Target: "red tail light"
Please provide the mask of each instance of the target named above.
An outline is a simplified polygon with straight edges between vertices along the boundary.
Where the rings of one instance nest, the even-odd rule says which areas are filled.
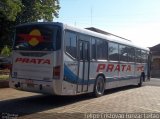
[[[60,76],[60,66],[57,66],[53,68],[53,78],[58,78],[59,80]]]

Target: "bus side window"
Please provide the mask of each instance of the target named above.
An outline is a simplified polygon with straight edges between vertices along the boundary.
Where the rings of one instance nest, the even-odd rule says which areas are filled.
[[[65,48],[67,53],[72,57],[76,59],[77,57],[77,38],[75,33],[69,32],[67,30],[65,40]]]
[[[91,58],[92,60],[96,60],[96,55],[97,51],[96,48],[97,50],[96,45],[96,39],[92,38],[91,41]]]
[[[84,46],[82,42],[79,44],[79,60],[83,60],[84,58],[84,53],[83,48]]]
[[[98,39],[96,40],[97,46],[97,59],[103,60],[107,60],[108,58],[108,42],[104,40],[100,39]]]
[[[136,60],[136,63],[141,63],[142,56],[141,55],[141,50],[140,49],[136,49],[136,58],[135,56]]]
[[[142,63],[146,63],[147,61],[147,52],[143,50],[141,50]]]
[[[128,47],[123,45],[119,45],[119,49],[120,61],[126,61],[127,63],[128,59]]]
[[[131,62],[135,62],[135,48],[131,47],[128,47],[128,61]]]
[[[118,44],[116,43],[109,42],[108,46],[109,44],[109,52],[108,50],[109,54],[109,60],[118,61],[119,61],[119,57],[118,48]]]

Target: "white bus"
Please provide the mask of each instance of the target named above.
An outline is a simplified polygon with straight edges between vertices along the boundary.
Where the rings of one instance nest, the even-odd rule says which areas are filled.
[[[96,97],[103,95],[105,89],[114,88],[129,85],[136,85],[141,86],[143,81],[149,77],[149,49],[136,46],[130,41],[124,40],[123,38],[115,36],[111,34],[106,35],[99,33],[94,32],[86,29],[81,29],[74,27],[72,27],[62,23],[47,22],[39,23],[33,23],[25,24],[17,26],[15,31],[13,48],[12,57],[12,63],[10,79],[9,86],[16,89],[33,92],[44,93],[58,95],[75,95],[85,93],[93,93]]]

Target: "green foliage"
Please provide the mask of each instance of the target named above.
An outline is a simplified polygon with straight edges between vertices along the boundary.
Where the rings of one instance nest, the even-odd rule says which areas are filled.
[[[21,7],[22,5],[20,0],[1,0],[0,3],[0,10],[1,16],[0,17],[4,17],[8,20],[11,21],[15,21],[16,19],[17,14],[21,11]]]
[[[37,14],[39,18],[39,19],[43,19],[47,20],[52,21],[52,20],[54,17],[54,16],[58,17],[58,11],[56,11],[60,9],[58,0],[57,2],[53,2],[53,0],[47,0],[39,1],[41,0],[37,1],[35,4],[35,8],[37,12],[38,10]],[[54,15],[52,15],[53,12]]]
[[[0,21],[2,17],[9,21],[16,21],[16,25],[17,24],[28,22],[33,22],[42,19],[49,21],[52,21],[54,17],[58,17],[58,11],[60,8],[59,4],[59,0],[1,0],[0,3]]]
[[[57,0],[22,0],[22,4],[23,6],[22,11],[18,15],[16,20],[17,24],[21,23],[32,22],[42,19],[46,20],[47,21],[52,21],[54,17],[58,17],[58,10],[60,9],[59,5],[59,1]]]
[[[60,8],[59,4],[59,0],[0,0],[0,51],[4,45],[9,45],[10,47],[12,43],[10,39],[11,39],[11,34],[13,31],[14,26],[18,24],[31,22],[35,22],[42,19],[45,21],[52,21],[54,17],[58,17],[58,12]]]
[[[10,48],[6,45],[6,47],[5,45],[1,52],[1,55],[4,56],[10,56],[11,52]]]

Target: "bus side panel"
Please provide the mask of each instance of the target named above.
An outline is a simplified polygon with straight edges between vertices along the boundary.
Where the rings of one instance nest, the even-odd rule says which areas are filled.
[[[65,54],[64,55],[64,77],[62,83],[62,95],[74,95],[76,94],[77,86],[78,74],[77,76],[78,70],[78,63],[77,61],[73,61],[70,57]]]
[[[117,62],[97,62],[99,63],[94,63],[96,64],[95,68],[92,67],[90,68],[92,73],[90,73],[91,79],[93,76],[95,80],[97,78],[95,77],[99,74],[103,74],[105,75],[106,83],[106,89],[114,88],[128,85],[133,85],[138,84],[139,80],[140,79],[135,76],[135,63],[120,63],[120,64]]]
[[[90,82],[92,79],[92,82],[89,87],[90,87],[90,90],[88,91],[93,92],[95,82],[98,75],[103,75],[105,78],[105,89],[113,88],[117,87],[118,83],[117,80],[118,82],[118,77],[119,71],[115,69],[118,64],[118,62],[114,63],[116,62],[112,63],[114,62],[101,61],[97,61],[95,62],[91,62],[90,69]]]
[[[118,87],[129,85],[134,85],[138,84],[139,81],[140,80],[135,77],[135,63],[120,63],[121,67],[121,69],[119,75],[119,83]]]
[[[90,68],[89,77],[89,81],[88,92],[93,92],[94,90],[94,85],[96,80],[97,74],[98,76],[97,68],[99,63],[96,61],[91,61],[90,64]],[[106,72],[102,71],[100,72],[104,73]]]
[[[140,79],[140,77],[143,71],[146,75],[147,73],[147,67],[146,63],[136,63],[135,68],[135,74],[138,79]]]

